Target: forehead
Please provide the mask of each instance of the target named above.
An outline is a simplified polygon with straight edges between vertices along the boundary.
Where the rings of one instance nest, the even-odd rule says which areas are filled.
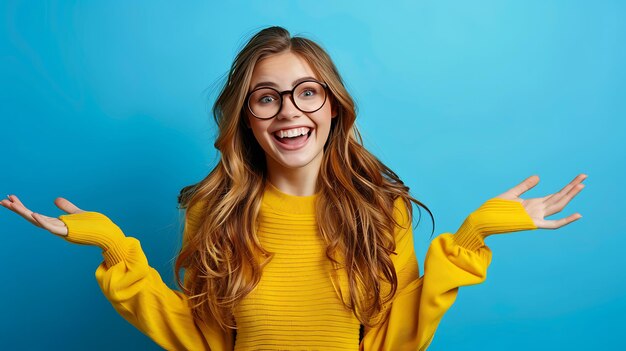
[[[271,82],[277,87],[284,89],[291,89],[293,82],[300,78],[307,77],[318,78],[311,66],[301,57],[291,52],[283,52],[285,53],[276,54],[269,56],[257,62],[254,68],[250,86],[250,90],[260,83],[267,82]]]

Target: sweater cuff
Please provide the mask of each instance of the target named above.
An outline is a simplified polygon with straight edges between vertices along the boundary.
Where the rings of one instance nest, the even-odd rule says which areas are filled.
[[[469,216],[467,217],[455,234],[453,236],[453,241],[458,245],[467,249],[471,251],[476,251],[481,247],[485,246],[484,237],[479,234],[475,227],[472,223]]]
[[[469,250],[476,251],[481,247],[485,246],[484,239],[488,236],[493,234],[537,229],[537,227],[520,202],[513,200],[507,200],[494,198],[487,201],[469,216],[468,216],[454,236],[455,243]]]
[[[78,244],[85,245],[92,245],[100,247],[103,251],[103,255],[109,268],[123,259],[125,252],[123,243],[126,237],[119,227],[104,215],[97,212],[82,212],[80,213],[62,215],[58,217],[68,228],[68,235],[63,238],[67,241]]]

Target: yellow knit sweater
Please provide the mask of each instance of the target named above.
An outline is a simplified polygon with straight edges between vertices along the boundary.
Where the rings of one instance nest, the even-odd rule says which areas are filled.
[[[314,207],[315,196],[294,196],[283,193],[268,182],[260,210],[258,235],[263,247],[276,255],[265,268],[259,285],[233,311],[238,328],[236,334],[232,331],[222,332],[216,324],[193,321],[186,295],[179,291],[170,289],[162,280],[158,272],[149,265],[138,240],[127,236],[106,216],[97,212],[87,212],[59,216],[69,229],[67,240],[76,244],[97,245],[103,249],[104,262],[96,269],[96,278],[105,296],[123,317],[166,350],[210,350],[215,351],[238,350],[423,350],[427,348],[443,315],[454,302],[459,287],[481,283],[485,278],[492,254],[483,239],[489,234],[537,229],[520,202],[498,199],[490,199],[469,216],[455,234],[443,233],[432,241],[425,259],[424,275],[420,277],[413,244],[412,229],[404,202],[396,200],[394,212],[399,225],[395,233],[397,255],[391,256],[398,275],[398,292],[385,311],[391,315],[387,322],[365,331],[363,339],[359,341],[360,322],[341,302],[338,292],[348,297],[348,283],[344,270],[337,271],[340,286],[334,287],[330,276],[334,270],[325,255],[324,243],[317,230]],[[191,235],[203,218],[200,206],[188,209],[185,224],[185,236]]]

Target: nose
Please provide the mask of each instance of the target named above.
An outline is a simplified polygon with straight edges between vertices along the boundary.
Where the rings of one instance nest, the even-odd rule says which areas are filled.
[[[295,105],[293,101],[293,97],[292,93],[288,92],[281,93],[282,99],[282,105],[276,118],[281,119],[294,117],[301,113],[301,112]]]

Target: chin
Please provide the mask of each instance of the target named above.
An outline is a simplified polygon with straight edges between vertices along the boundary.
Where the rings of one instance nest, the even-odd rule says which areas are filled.
[[[287,159],[283,159],[278,162],[285,168],[290,168],[292,169],[305,167],[314,161],[314,158],[291,158]]]
[[[315,155],[307,154],[295,154],[289,155],[279,154],[272,158],[273,163],[276,164],[285,169],[294,169],[303,168],[312,164],[315,164],[318,159],[321,165],[321,162],[323,151]]]

